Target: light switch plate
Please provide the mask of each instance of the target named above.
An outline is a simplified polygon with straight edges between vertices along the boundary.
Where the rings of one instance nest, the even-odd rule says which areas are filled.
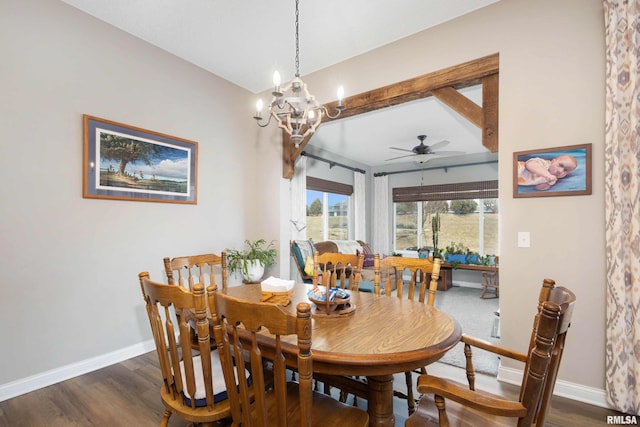
[[[518,232],[518,247],[530,247],[530,233],[528,232]]]

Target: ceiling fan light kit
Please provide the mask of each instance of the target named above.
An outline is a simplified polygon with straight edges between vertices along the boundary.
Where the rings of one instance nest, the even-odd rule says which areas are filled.
[[[421,154],[423,155],[419,155],[415,156],[414,162],[419,165],[427,163],[429,160],[433,158],[432,156],[425,154]]]
[[[295,13],[295,43],[296,47],[295,58],[295,66],[296,70],[295,77],[288,85],[281,87],[281,80],[279,72],[275,70],[273,78],[274,88],[272,93],[273,98],[268,108],[268,119],[266,123],[262,123],[262,114],[263,102],[260,98],[256,104],[256,113],[254,117],[259,127],[267,127],[273,117],[277,122],[279,127],[286,131],[297,148],[305,137],[312,135],[320,124],[324,115],[331,119],[336,119],[345,108],[343,103],[344,89],[340,86],[337,92],[338,101],[334,115],[330,114],[326,107],[318,103],[314,96],[309,93],[307,86],[300,78],[299,65],[299,0],[296,0]]]

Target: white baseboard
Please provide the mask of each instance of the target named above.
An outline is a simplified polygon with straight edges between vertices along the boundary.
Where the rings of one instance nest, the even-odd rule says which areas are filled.
[[[562,380],[556,380],[553,394],[562,397],[578,401],[584,403],[600,407],[611,409],[616,409],[607,403],[606,398],[605,390],[586,386]],[[501,366],[498,371],[498,381],[509,383],[519,386],[522,381],[523,370],[503,367]]]
[[[109,366],[154,350],[155,345],[152,339],[126,348],[51,370],[5,384],[0,384],[0,402],[7,400],[20,395],[28,393],[53,384]]]

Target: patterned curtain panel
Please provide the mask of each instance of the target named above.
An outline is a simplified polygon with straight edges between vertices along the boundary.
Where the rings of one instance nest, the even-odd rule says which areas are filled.
[[[609,403],[622,412],[640,414],[640,315],[640,235],[640,91],[638,86],[640,57],[640,2],[624,0],[604,0],[606,39],[606,120],[605,143],[605,211],[607,300],[606,329],[606,390]]]

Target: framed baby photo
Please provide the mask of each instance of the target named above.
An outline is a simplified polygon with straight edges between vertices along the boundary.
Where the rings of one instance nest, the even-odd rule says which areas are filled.
[[[585,195],[592,194],[591,150],[592,144],[583,144],[525,151],[513,152],[513,198]]]

